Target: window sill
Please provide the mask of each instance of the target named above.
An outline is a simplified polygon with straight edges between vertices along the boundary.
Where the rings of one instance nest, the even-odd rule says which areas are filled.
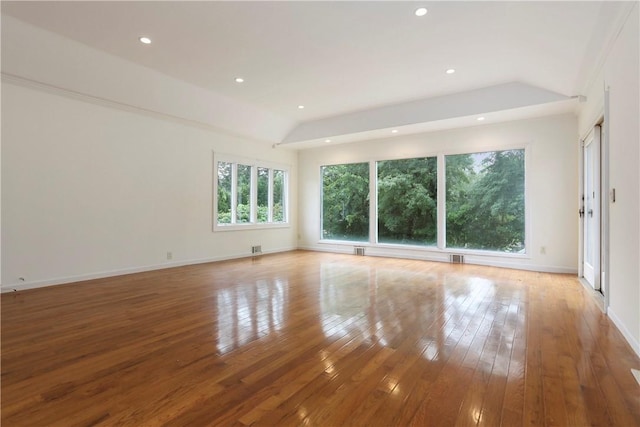
[[[291,223],[245,223],[243,224],[236,224],[214,225],[213,230],[215,232],[240,231],[243,230],[271,229],[291,228]]]
[[[376,244],[368,242],[356,241],[334,240],[323,239],[318,241],[318,244],[325,245],[357,246],[371,248],[378,248],[382,250],[394,250],[413,251],[430,253],[451,254],[460,254],[472,256],[482,256],[508,258],[525,259],[529,259],[532,257],[527,253],[518,253],[468,249],[456,248],[439,248],[435,246],[405,245],[399,244],[382,243]]]

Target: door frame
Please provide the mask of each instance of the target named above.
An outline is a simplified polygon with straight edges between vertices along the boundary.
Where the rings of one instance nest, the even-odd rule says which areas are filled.
[[[609,277],[610,271],[610,205],[615,202],[615,198],[610,189],[610,155],[609,130],[610,126],[609,105],[609,87],[605,87],[604,96],[604,109],[602,118],[599,122],[602,128],[601,137],[601,172],[600,176],[601,182],[601,231],[600,235],[601,253],[601,260],[600,264],[601,276],[601,289],[603,289],[604,299],[604,308],[605,314],[608,310],[610,295]]]
[[[608,113],[608,91],[605,91],[605,107],[598,119],[585,135],[579,141],[579,178],[578,210],[584,209],[584,182],[585,166],[584,143],[600,126],[600,146],[599,157],[600,163],[599,184],[600,188],[599,195],[599,206],[600,210],[599,217],[599,226],[600,230],[598,243],[599,249],[598,267],[594,274],[599,285],[596,289],[604,295],[604,311],[606,312],[609,305],[609,282],[608,278],[609,264],[609,206],[610,202],[609,179],[609,128],[607,119]],[[585,215],[579,218],[579,257],[578,274],[580,278],[584,280],[584,252]]]

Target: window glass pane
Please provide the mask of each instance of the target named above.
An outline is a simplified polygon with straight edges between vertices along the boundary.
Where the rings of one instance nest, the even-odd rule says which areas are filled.
[[[377,163],[378,211],[378,242],[385,243],[420,245],[437,245],[437,157],[382,161]]]
[[[221,156],[214,164],[217,175],[215,175],[215,185],[217,190],[215,211],[216,215],[216,225],[230,225],[235,227],[226,227],[226,230],[246,227],[253,228],[261,228],[273,223],[280,225],[287,222],[288,171],[284,169],[273,169],[264,164],[248,165],[225,159]]]
[[[448,247],[489,250],[507,252],[525,253],[525,178],[524,149],[446,156],[446,239]]]
[[[237,164],[237,191],[236,220],[237,223],[245,223],[250,221],[250,208],[251,202],[250,197],[251,193],[250,189],[251,183],[251,166]]]
[[[286,210],[285,201],[285,172],[281,170],[273,170],[273,183],[274,187],[273,192],[273,222],[282,222],[286,221],[285,214]]]
[[[264,168],[258,167],[257,170],[258,187],[257,198],[257,222],[262,223],[268,222],[268,208],[269,210],[268,202],[269,180],[269,168]]]
[[[231,223],[231,200],[232,182],[231,175],[232,167],[231,163],[223,162],[217,162],[217,174],[218,178],[217,187],[217,220],[218,224],[226,224]]]
[[[364,163],[353,164],[324,166],[321,168],[322,176],[322,238],[336,240],[369,241],[369,163]]]

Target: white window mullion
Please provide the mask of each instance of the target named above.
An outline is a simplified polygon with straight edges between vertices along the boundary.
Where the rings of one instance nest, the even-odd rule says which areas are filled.
[[[282,202],[284,206],[282,206],[282,221],[289,222],[289,195],[290,197],[289,188],[290,183],[289,178],[289,171],[284,171],[283,169],[282,174],[284,177],[282,184]]]
[[[250,168],[250,172],[251,176],[250,181],[250,223],[257,223],[257,190],[258,184],[257,171],[257,167],[253,164]]]
[[[219,174],[220,162],[215,161],[215,156],[213,161],[214,166],[213,179],[213,191],[212,195],[213,207],[212,205],[213,221],[212,226],[214,230],[219,221],[219,198],[218,194],[219,182]]]
[[[369,234],[369,242],[372,244],[378,244],[378,230],[377,223],[378,225],[377,214],[377,161],[370,161],[369,168],[369,180],[370,202],[370,206],[369,223],[370,227]]]
[[[268,170],[268,217],[267,222],[272,223],[273,221],[274,198],[273,196],[274,186],[274,171],[271,167]]]
[[[289,172],[285,170],[282,171],[283,177],[283,186],[282,190],[283,194],[283,198],[282,203],[283,203],[282,210],[282,222],[289,222]]]
[[[237,190],[238,192],[237,183],[237,163],[231,163],[231,223],[234,224],[236,223],[237,209]]]
[[[445,158],[444,154],[439,154],[437,160],[437,247],[442,250],[446,247],[446,181]]]

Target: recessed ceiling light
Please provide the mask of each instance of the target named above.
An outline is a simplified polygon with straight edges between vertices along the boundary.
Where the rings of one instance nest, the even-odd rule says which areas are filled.
[[[398,130],[397,129],[393,129],[392,131],[391,129],[391,133],[398,133]]]
[[[303,109],[306,107],[303,105],[298,105],[297,109],[298,108],[299,109]]]
[[[244,81],[244,79],[240,77],[236,77],[235,80],[236,83],[243,83]]]
[[[477,121],[481,121],[485,120],[485,117],[479,117],[478,116]]]
[[[451,68],[452,69],[447,69],[446,72],[446,74],[452,74],[456,72],[456,70]]]
[[[325,142],[326,143],[330,143],[331,141],[331,139],[325,139],[324,143]]]
[[[147,37],[144,36],[139,38],[139,41],[144,44],[149,44],[151,43],[151,39]]]
[[[419,17],[425,16],[426,15],[428,11],[426,8],[422,7],[415,10],[415,15]]]

